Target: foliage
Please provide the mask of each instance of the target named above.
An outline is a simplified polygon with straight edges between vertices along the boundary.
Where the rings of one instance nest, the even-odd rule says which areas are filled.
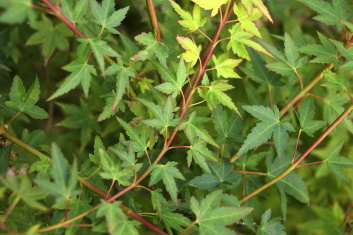
[[[0,0],[0,7],[0,200],[0,232],[6,234],[222,234],[348,234],[352,232],[352,187],[353,169],[352,122],[353,98],[351,91],[353,60],[353,5],[349,0],[217,0],[143,0],[130,1],[108,0]]]

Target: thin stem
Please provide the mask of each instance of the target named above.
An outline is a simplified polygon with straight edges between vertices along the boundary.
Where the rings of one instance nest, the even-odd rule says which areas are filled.
[[[316,164],[324,163],[327,161],[319,161],[317,162],[307,163],[305,164],[299,165],[295,168],[298,168],[304,166]]]
[[[151,23],[153,30],[154,28],[155,33],[155,37],[157,42],[161,42],[161,35],[159,26],[158,22],[158,18],[157,18],[154,6],[153,0],[146,0],[146,2],[148,10]]]
[[[302,131],[301,129],[298,134],[298,137],[297,138],[295,147],[294,152],[292,158],[291,164],[293,164],[294,163],[297,152],[298,147],[300,138]]]
[[[307,149],[307,151],[302,154],[300,158],[294,162],[291,166],[282,173],[272,180],[266,184],[252,192],[240,200],[242,203],[242,205],[249,199],[282,179],[290,173],[299,166],[299,165],[322,141],[326,138],[328,134],[332,132],[335,127],[343,121],[345,117],[349,115],[349,113],[353,110],[353,106],[351,106],[340,115],[324,132],[313,144],[312,146]]]
[[[197,221],[195,221],[189,225],[186,229],[182,231],[179,235],[183,235],[184,234],[191,228],[196,224],[197,224]]]
[[[311,93],[307,93],[307,95],[311,96],[318,99],[323,101],[327,103],[329,102],[325,99],[319,96],[315,95]]]
[[[243,171],[233,170],[231,171],[236,173],[251,174],[255,174],[267,176],[267,173],[257,172],[247,171]]]
[[[33,4],[31,4],[31,7],[37,9],[38,9],[45,12],[49,14],[55,14],[53,12],[46,8],[41,7]]]
[[[270,107],[273,111],[273,103],[272,90],[270,85],[268,85],[269,94],[270,98]]]
[[[345,90],[346,94],[347,94],[352,102],[353,102],[353,98],[349,91],[346,89]]]
[[[21,197],[17,196],[16,197],[15,199],[8,208],[5,215],[4,216],[0,218],[0,222],[4,222],[6,221],[8,217],[11,213],[18,203],[20,201]]]
[[[207,36],[204,32],[199,29],[196,29],[204,36],[212,43],[212,39]]]
[[[111,191],[112,187],[114,186],[115,180],[113,180],[109,189],[105,198],[105,200],[107,200]]]
[[[7,125],[11,123],[16,117],[22,113],[22,111],[19,111],[18,113],[7,122],[3,125]]]

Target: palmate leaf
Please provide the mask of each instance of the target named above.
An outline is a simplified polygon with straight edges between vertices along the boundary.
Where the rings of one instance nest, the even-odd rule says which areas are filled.
[[[299,53],[297,48],[294,42],[290,36],[286,33],[284,38],[284,42],[285,50],[284,54],[276,49],[276,48],[264,42],[261,43],[265,46],[264,47],[280,62],[276,62],[268,64],[267,65],[268,68],[273,71],[284,76],[289,76],[290,80],[294,80],[297,76],[297,70],[304,65],[307,60],[307,57],[299,58]]]
[[[251,131],[251,132],[247,137],[237,154],[239,156],[269,140],[273,136],[274,141],[278,156],[281,157],[286,146],[288,138],[289,137],[287,131],[294,131],[293,127],[290,123],[286,122],[281,122],[280,119],[281,116],[277,107],[275,106],[273,112],[270,108],[262,106],[243,106],[243,108],[253,116],[261,120],[262,122],[257,124]]]
[[[174,108],[172,102],[172,98],[173,97],[169,96],[165,103],[164,107],[154,104],[154,103],[144,99],[138,98],[135,99],[137,100],[143,104],[153,113],[156,118],[156,119],[143,120],[142,122],[149,126],[159,129],[161,129],[161,132],[164,133],[168,127],[172,127],[176,126],[179,122],[179,118],[175,119],[174,118],[174,114],[173,112]]]
[[[217,57],[213,55],[212,58],[212,59],[215,64],[215,68],[217,72],[217,78],[223,77],[224,78],[240,78],[240,77],[234,70],[234,68],[238,66],[242,61],[241,59],[229,59],[229,57],[227,54],[223,54],[217,58]]]
[[[308,45],[304,46],[299,49],[300,52],[303,53],[316,56],[317,57],[313,59],[309,62],[316,63],[334,63],[336,67],[339,63],[339,59],[337,57],[338,51],[326,37],[322,34],[318,32],[319,37],[321,44],[321,45],[316,44]]]
[[[54,182],[51,182],[47,180],[41,179],[36,179],[35,182],[37,185],[56,197],[56,203],[58,204],[65,203],[69,198],[77,195],[80,191],[76,189],[78,173],[77,168],[77,162],[75,159],[74,161],[71,172],[70,172],[68,163],[67,162],[58,146],[54,142],[51,146],[52,156],[52,167]]]
[[[258,83],[263,84],[269,86],[282,86],[286,84],[280,80],[281,77],[277,74],[271,71],[266,68],[265,63],[261,58],[259,54],[254,50],[250,48],[248,51],[249,54],[251,59],[251,63],[248,63],[253,67],[251,68],[241,67],[241,70],[248,76],[253,80]]]
[[[247,12],[247,11],[243,5],[239,3],[238,5],[236,4],[234,4],[233,10],[234,12],[237,16],[243,30],[248,31],[248,32],[253,34],[258,37],[261,38],[261,35],[258,29],[253,21],[255,21],[259,19],[262,15],[258,9],[254,9],[253,11],[249,12]]]
[[[304,102],[301,106],[299,113],[300,113],[299,119],[300,121],[301,130],[303,131],[310,136],[313,137],[314,132],[315,132],[326,124],[326,122],[322,121],[320,121],[312,120],[314,116],[315,112],[315,108],[314,101],[312,97],[307,97]]]
[[[161,165],[161,164],[156,165],[152,165],[150,168],[152,171],[149,185],[151,185],[155,184],[159,181],[162,180],[174,203],[176,205],[178,204],[177,199],[177,188],[176,184],[175,179],[176,178],[183,180],[185,180],[185,179],[178,169],[175,166],[178,164],[175,162],[169,162],[165,165]]]
[[[251,48],[269,56],[272,57],[272,55],[262,46],[256,42],[252,40],[251,39],[255,36],[251,33],[245,31],[241,29],[241,25],[242,24],[238,23],[233,25],[231,29],[229,31],[231,35],[230,40],[227,46],[227,50],[228,50],[232,49],[233,53],[244,59],[249,60],[250,60],[250,58],[245,46],[251,47]]]
[[[327,155],[327,157],[325,160],[326,163],[330,171],[332,171],[335,175],[339,177],[345,181],[348,182],[348,180],[339,168],[353,168],[353,161],[347,158],[339,156],[338,155],[343,145],[343,143],[342,143],[333,148]]]
[[[162,92],[167,94],[171,94],[173,98],[177,98],[176,97],[181,91],[182,87],[186,84],[186,80],[187,76],[185,64],[183,59],[181,57],[179,64],[176,74],[171,70],[173,69],[168,69],[168,70],[159,63],[152,61],[153,64],[158,71],[162,78],[165,82],[155,87],[158,90],[162,91]]]
[[[321,15],[315,17],[313,18],[325,24],[330,25],[334,25],[336,26],[338,30],[342,30],[343,26],[342,21],[347,20],[352,18],[353,14],[352,10],[351,9],[346,0],[332,0],[332,4],[326,1],[318,0],[298,0],[303,3]]]
[[[345,57],[348,61],[347,63],[340,67],[340,69],[347,70],[352,70],[353,68],[353,49],[352,47],[346,48],[345,47],[342,42],[341,42],[334,40],[330,40],[336,47],[343,57]]]
[[[86,13],[88,8],[89,1],[85,0],[79,0],[77,3],[69,0],[61,0],[60,2],[61,6],[60,9],[63,14],[73,23],[84,23],[85,21],[83,18],[83,17]]]
[[[94,0],[90,1],[91,10],[95,18],[97,23],[102,26],[102,31],[105,27],[109,32],[116,34],[120,34],[119,33],[114,27],[116,27],[120,25],[126,14],[129,8],[130,7],[126,7],[117,11],[115,11],[115,0],[103,0],[101,5],[96,2],[98,1]]]
[[[13,24],[17,23],[21,23],[28,19],[31,21],[29,22],[34,22],[35,18],[36,18],[36,14],[33,7],[32,6],[32,0],[13,0],[9,1],[0,1],[0,7],[5,8],[5,12],[3,12],[0,16],[0,21],[6,23]]]
[[[193,11],[193,15],[192,15],[188,12],[184,10],[176,3],[172,0],[169,0],[169,1],[174,9],[180,16],[183,20],[179,20],[178,23],[185,28],[190,32],[192,32],[203,26],[207,21],[207,19],[206,17],[202,19],[201,18],[201,14],[200,7],[197,5],[195,5]]]
[[[282,220],[280,217],[274,218],[271,219],[271,209],[269,209],[262,215],[261,219],[261,223],[257,231],[257,234],[260,235],[283,235],[287,234],[282,230],[285,228],[283,224],[282,225]]]
[[[190,63],[190,66],[193,67],[196,63],[199,58],[200,53],[202,49],[202,46],[200,45],[197,46],[190,38],[179,36],[176,38],[178,42],[178,43],[187,51],[181,54],[181,55],[185,61],[186,62]]]
[[[327,81],[327,83],[324,83],[320,85],[322,86],[334,89],[340,91],[341,94],[345,92],[349,86],[349,82],[344,73],[341,69],[338,73],[338,74],[328,70],[325,70],[322,74],[325,78]]]
[[[35,104],[39,101],[40,87],[38,77],[34,82],[28,90],[27,92],[20,77],[15,76],[12,84],[10,94],[9,92],[10,101],[6,101],[5,103],[9,108],[16,109],[22,112],[27,114],[33,118],[38,119],[44,119],[48,117],[48,115],[46,111]]]
[[[96,76],[96,71],[94,67],[94,66],[87,64],[87,61],[83,59],[79,58],[79,59],[74,60],[69,64],[63,67],[63,69],[71,73],[64,81],[56,92],[50,96],[49,100],[51,100],[68,92],[78,86],[80,82],[82,86],[83,87],[85,96],[87,97],[89,91],[92,74]]]
[[[103,205],[100,206],[96,213],[97,217],[105,217],[109,233],[112,234],[121,234],[121,235],[125,234],[138,235],[139,233],[136,227],[140,224],[139,222],[135,221],[130,221],[119,206],[120,206],[121,202],[107,203],[106,201],[102,200]]]
[[[197,139],[194,144],[190,146],[190,148],[187,152],[187,161],[189,168],[193,159],[201,168],[203,168],[206,172],[211,173],[211,172],[207,164],[206,159],[212,161],[217,162],[218,160],[214,155],[206,146],[206,142],[202,141],[203,140]]]
[[[158,42],[152,32],[149,33],[143,33],[135,37],[135,40],[141,43],[146,46],[144,50],[140,50],[137,54],[131,57],[131,60],[136,61],[143,61],[149,59],[153,56],[155,55],[160,63],[165,67],[167,67],[166,59],[168,58],[168,50],[167,46],[162,43]]]
[[[228,161],[224,160],[219,164],[215,162],[209,162],[210,169],[212,174],[204,174],[200,176],[196,177],[189,182],[189,184],[198,188],[198,189],[212,191],[217,188],[221,189],[224,191],[228,189],[235,188],[241,183],[241,178],[240,174],[232,172],[233,164]]]
[[[214,145],[214,146],[218,147],[218,145],[202,125],[202,124],[211,120],[210,118],[200,117],[196,117],[196,111],[195,111],[190,114],[188,121],[185,121],[179,126],[180,130],[184,130],[184,131],[188,138],[191,143],[194,143],[195,139],[196,136],[210,144]]]
[[[253,4],[257,8],[272,24],[273,22],[272,18],[266,6],[264,5],[263,0],[241,0],[242,3],[250,16],[253,11]]]
[[[236,222],[250,213],[254,209],[247,207],[236,207],[234,206],[220,207],[220,204],[222,196],[222,191],[214,191],[206,196],[200,203],[195,197],[192,197],[190,201],[190,206],[191,210],[195,213],[196,217],[196,222],[199,226],[199,234],[203,235],[222,234],[226,235],[229,234],[234,234],[224,226],[230,225],[235,222]]]
[[[145,132],[142,132],[141,135],[131,126],[122,119],[118,118],[117,119],[121,126],[125,129],[126,133],[130,138],[132,142],[132,144],[134,151],[140,154],[144,153],[148,146],[148,140]]]
[[[69,46],[69,42],[68,37],[73,35],[72,31],[64,24],[60,23],[54,26],[53,25],[52,21],[43,15],[42,17],[42,21],[38,21],[32,24],[31,23],[31,27],[37,31],[27,40],[26,45],[33,45],[42,44],[43,55],[46,57],[50,57],[53,53],[56,48],[63,50],[67,49]]]
[[[216,0],[218,1],[210,0],[191,0],[202,8],[206,10],[212,10],[211,17],[215,16],[218,12],[219,8],[224,4],[225,4],[230,0]]]

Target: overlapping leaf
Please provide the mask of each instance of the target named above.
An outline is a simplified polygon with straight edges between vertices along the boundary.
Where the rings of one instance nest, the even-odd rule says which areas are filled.
[[[314,116],[315,112],[315,107],[314,102],[312,97],[307,97],[301,107],[299,113],[300,113],[299,120],[300,120],[301,130],[303,131],[310,136],[313,137],[314,132],[315,132],[326,124],[326,122],[322,121],[320,121],[312,120]]]
[[[261,219],[261,223],[257,231],[257,234],[260,235],[272,235],[276,234],[277,235],[283,235],[287,234],[282,230],[285,228],[283,224],[282,225],[282,220],[280,217],[274,218],[271,219],[271,209],[269,209],[262,215]]]
[[[255,21],[259,19],[262,15],[259,10],[255,8],[255,9],[249,12],[246,11],[245,7],[241,4],[234,4],[233,10],[235,14],[236,14],[241,25],[241,28],[246,31],[253,34],[258,37],[261,38],[261,35],[258,29],[253,21]]]
[[[334,148],[327,154],[327,159],[326,157],[325,161],[330,171],[332,171],[335,175],[339,177],[345,181],[348,182],[348,180],[339,168],[353,168],[353,161],[349,159],[344,157],[338,156],[338,154],[342,148],[343,144],[343,143],[339,145],[338,145]]]
[[[349,61],[343,65],[339,68],[341,69],[346,70],[352,70],[353,68],[353,49],[352,47],[346,48],[345,47],[342,42],[341,42],[334,40],[330,40],[336,47],[343,57],[344,57]]]
[[[203,26],[206,23],[207,19],[208,18],[202,18],[201,20],[201,14],[200,7],[197,5],[194,6],[193,13],[192,15],[188,12],[182,9],[177,3],[172,0],[169,0],[169,1],[174,9],[180,16],[183,20],[178,21],[180,25],[187,29],[190,32],[192,32]]]
[[[38,77],[34,82],[28,90],[27,92],[20,77],[15,76],[12,85],[11,90],[9,94],[10,98],[10,101],[6,101],[5,103],[9,108],[16,109],[22,112],[27,114],[33,118],[38,119],[44,119],[48,117],[48,115],[46,111],[35,104],[39,101],[40,87]]]
[[[121,126],[122,125],[125,130],[127,135],[130,137],[134,151],[141,154],[142,153],[146,150],[148,146],[148,142],[147,137],[145,132],[142,132],[141,135],[131,126],[123,120],[119,118],[117,118],[117,119]]]
[[[200,45],[197,46],[190,38],[179,36],[177,36],[177,40],[180,45],[187,51],[181,54],[181,55],[185,61],[186,62],[190,63],[190,66],[194,66],[199,58],[200,53],[202,49],[202,46]]]
[[[183,180],[185,180],[185,179],[178,169],[175,166],[178,164],[175,162],[169,162],[165,165],[160,164],[156,165],[152,165],[150,168],[152,171],[149,185],[151,185],[155,184],[159,181],[162,180],[173,201],[176,206],[177,204],[177,188],[175,180],[175,178]]]
[[[224,226],[230,225],[244,217],[250,213],[254,209],[247,207],[238,207],[232,206],[224,207],[220,207],[220,204],[222,196],[222,191],[214,191],[206,196],[200,203],[195,197],[191,197],[190,204],[191,210],[195,213],[196,217],[196,222],[199,226],[199,234],[204,235],[219,234],[223,234],[225,235],[234,233],[229,230]]]
[[[83,17],[86,13],[88,8],[88,5],[89,1],[85,0],[80,0],[76,3],[69,0],[61,0],[60,3],[61,3],[61,7],[60,8],[62,13],[73,23],[84,23],[85,21],[83,18]]]
[[[281,122],[280,119],[281,115],[276,105],[273,112],[270,108],[262,106],[242,106],[245,110],[255,117],[263,121],[259,123],[251,130],[251,133],[247,137],[237,154],[239,156],[269,140],[273,136],[274,141],[278,156],[282,156],[284,150],[286,146],[288,138],[289,137],[287,131],[294,131],[293,127],[290,123],[286,122]]]
[[[216,1],[212,0],[191,0],[202,8],[206,10],[212,10],[211,17],[215,16],[218,12],[219,8],[224,4],[225,4],[230,0],[220,0]]]
[[[197,139],[194,144],[190,146],[190,148],[187,152],[187,161],[189,168],[193,159],[201,168],[203,168],[206,172],[211,173],[211,172],[205,159],[217,162],[218,159],[214,156],[214,155],[206,146],[206,142],[202,141],[203,140]]]
[[[217,58],[217,57],[213,55],[212,58],[212,59],[215,64],[215,68],[217,72],[217,77],[220,78],[220,77],[227,78],[240,78],[240,77],[234,70],[234,68],[238,66],[242,61],[241,59],[230,59],[228,55],[227,54],[223,54]]]
[[[34,9],[31,5],[32,5],[32,0],[13,0],[9,1],[0,1],[0,7],[5,8],[5,12],[2,13],[0,17],[0,21],[6,23],[12,24],[17,23],[21,23],[28,19],[32,22],[35,20],[36,16]]]
[[[253,11],[253,4],[257,8],[272,24],[273,22],[272,18],[266,6],[264,5],[263,0],[241,0],[242,3],[250,16]]]

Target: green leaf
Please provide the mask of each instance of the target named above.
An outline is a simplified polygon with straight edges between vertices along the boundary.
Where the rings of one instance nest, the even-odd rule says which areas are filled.
[[[101,33],[105,27],[108,31],[114,34],[119,34],[119,32],[114,28],[120,25],[126,14],[129,8],[130,7],[126,7],[117,11],[115,11],[115,0],[103,0],[101,5],[96,2],[98,1],[94,0],[89,1],[91,2],[91,10],[95,18],[97,23],[102,26],[102,28]]]
[[[33,118],[38,119],[46,119],[48,116],[47,112],[43,109],[35,105],[39,100],[40,88],[39,82],[37,78],[27,92],[20,77],[16,76],[15,77],[12,84],[11,90],[9,94],[10,98],[10,101],[6,101],[5,103],[8,107],[13,109],[17,109],[22,112],[27,114]]]
[[[244,4],[239,3],[238,5],[236,4],[234,4],[233,9],[234,13],[236,14],[241,25],[241,29],[250,33],[260,38],[261,38],[261,35],[258,29],[253,21],[255,21],[259,19],[262,15],[258,9],[255,9],[249,13],[247,11],[243,5]]]
[[[258,51],[271,57],[273,56],[263,47],[259,44],[250,39],[255,36],[254,35],[241,29],[241,25],[242,24],[238,23],[233,25],[231,29],[229,31],[231,35],[230,40],[227,46],[227,50],[232,49],[233,53],[244,59],[249,60],[250,60],[250,58],[245,46],[251,47],[252,48]]]
[[[120,207],[121,202],[108,203],[108,202],[102,200],[103,205],[101,205],[97,211],[97,217],[105,217],[108,228],[109,233],[112,234],[124,234],[139,235],[138,231],[136,227],[136,226],[140,224],[136,221],[130,221],[123,212],[121,208]]]
[[[271,209],[269,209],[262,215],[261,219],[261,223],[257,231],[257,234],[260,235],[283,235],[287,234],[282,230],[285,228],[283,224],[282,225],[282,220],[280,217],[274,218],[271,219]]]
[[[42,44],[43,55],[46,57],[50,57],[52,55],[56,48],[63,50],[68,49],[69,45],[68,37],[73,35],[72,31],[64,24],[60,23],[53,27],[52,21],[43,15],[42,17],[42,21],[38,21],[30,25],[32,28],[37,30],[26,42],[27,45],[33,45]]]
[[[346,48],[345,47],[342,42],[341,42],[334,40],[331,39],[330,41],[334,44],[343,57],[345,57],[348,61],[347,63],[340,67],[340,69],[348,70],[352,70],[353,66],[353,49],[352,47]]]
[[[222,107],[223,106],[218,105],[214,111],[213,110],[212,115],[213,121],[215,126],[214,126],[219,135],[216,141],[217,143],[221,144],[225,144],[230,143],[235,140],[237,141],[241,141],[240,135],[242,120],[239,116],[234,113],[228,118],[227,117],[226,109],[225,111]]]
[[[248,76],[257,83],[262,84],[269,86],[281,86],[285,85],[285,83],[279,80],[282,78],[277,74],[271,71],[269,71],[265,65],[265,63],[261,58],[259,54],[252,49],[251,48],[247,49],[251,59],[251,64],[250,62],[251,68],[242,67],[241,70]]]
[[[298,75],[298,74],[297,70],[304,65],[306,61],[306,57],[300,58],[299,57],[299,53],[295,44],[291,37],[286,33],[284,39],[285,52],[284,53],[280,52],[274,47],[265,43],[262,43],[264,46],[279,62],[275,62],[273,63],[267,64],[267,67],[271,70],[281,75],[285,76],[289,76],[290,80],[294,80]]]
[[[322,121],[318,121],[312,120],[314,116],[315,112],[315,107],[314,102],[312,97],[307,97],[304,102],[301,106],[299,113],[300,113],[299,120],[300,120],[301,130],[303,131],[310,136],[313,137],[314,132],[323,127],[326,123],[327,122]]]
[[[199,139],[195,141],[195,142],[190,148],[187,152],[187,159],[188,167],[190,167],[193,158],[195,162],[196,163],[207,172],[210,173],[211,173],[209,168],[206,162],[206,157],[209,160],[217,162],[218,159],[214,156],[214,155],[206,146],[206,142],[203,141]]]
[[[49,100],[51,100],[68,92],[78,86],[80,82],[82,86],[83,87],[85,96],[87,97],[89,92],[91,77],[92,79],[92,74],[96,76],[96,71],[94,67],[94,66],[87,64],[87,61],[79,58],[80,59],[74,60],[69,64],[63,67],[63,69],[71,73],[64,81],[56,92],[50,96]]]
[[[189,182],[189,184],[198,188],[198,189],[212,191],[217,188],[221,189],[224,191],[228,189],[235,188],[241,183],[241,178],[240,174],[232,172],[233,164],[228,161],[224,160],[219,164],[214,162],[209,162],[210,169],[212,174],[204,174],[200,176],[196,177]]]
[[[97,120],[99,122],[100,122],[109,118],[116,114],[119,110],[123,110],[121,111],[125,112],[125,106],[123,102],[118,102],[117,106],[113,106],[116,104],[114,104],[118,96],[114,94],[114,92],[106,94],[100,97],[105,98],[105,103],[106,103],[101,114],[99,116]],[[115,107],[115,109],[113,109],[111,108]]]
[[[215,191],[207,195],[206,198],[202,199],[201,202],[197,201],[195,197],[191,197],[190,204],[191,210],[195,213],[196,217],[196,222],[199,226],[199,234],[203,235],[210,234],[233,234],[224,226],[230,225],[235,222],[239,221],[242,218],[249,214],[253,209],[248,207],[238,207],[232,206],[224,207],[220,207],[220,204],[222,196],[222,191]]]
[[[165,165],[161,165],[161,164],[156,165],[152,165],[150,168],[152,171],[149,185],[152,185],[157,183],[158,181],[163,180],[163,182],[173,201],[176,206],[177,204],[177,188],[176,184],[175,179],[176,178],[183,180],[185,180],[185,179],[178,169],[175,166],[178,164],[175,162],[169,162]]]
[[[120,55],[108,45],[106,41],[100,40],[100,38],[87,39],[79,38],[78,41],[82,43],[82,48],[85,48],[89,46],[93,52],[94,55],[102,73],[104,76],[105,66],[105,60],[104,56],[109,56],[120,57]]]
[[[281,114],[280,114],[278,109],[275,105],[273,112],[270,108],[262,106],[243,106],[243,108],[253,116],[263,121],[259,123],[251,130],[251,133],[247,137],[237,154],[239,156],[254,148],[259,146],[270,139],[273,135],[274,142],[279,157],[281,157],[286,146],[288,138],[289,137],[287,131],[294,131],[293,126],[289,123],[280,121]]]
[[[343,26],[342,22],[340,21],[351,19],[352,17],[352,11],[346,0],[332,0],[332,5],[328,2],[320,0],[298,0],[303,3],[321,15],[315,17],[313,18],[325,24],[330,25],[334,25],[336,26],[338,30],[342,30]]]
[[[271,16],[266,6],[264,5],[263,0],[250,0],[263,15],[272,23],[273,23],[272,17]],[[248,13],[250,12],[248,8]],[[244,2],[244,0],[241,1]]]
[[[52,170],[50,163],[50,159],[41,155],[39,155],[40,161],[37,161],[32,164],[31,164],[29,172],[33,172],[37,171],[38,172],[36,176],[37,179],[42,179],[49,180],[52,176],[53,175]]]
[[[349,83],[343,71],[339,71],[339,74],[334,73],[328,70],[325,70],[322,74],[324,77],[328,82],[329,83],[324,83],[320,85],[322,86],[338,90],[341,94],[345,92],[349,86]]]
[[[188,227],[186,226],[188,226],[192,223],[190,219],[179,213],[165,212],[162,214],[162,218],[161,218],[165,225],[169,226],[179,232],[181,232],[185,229],[180,226]]]
[[[314,44],[304,46],[299,49],[300,52],[303,53],[316,56],[317,57],[309,62],[316,63],[334,63],[336,67],[339,63],[339,59],[337,57],[338,51],[322,33],[317,32],[322,45]]]
[[[16,196],[21,198],[28,206],[41,210],[46,210],[47,208],[41,203],[38,200],[44,199],[46,196],[46,194],[44,190],[40,188],[36,187],[32,187],[32,183],[29,178],[28,176],[22,175],[18,175],[16,176],[7,176],[4,178],[0,178],[0,181],[13,192]]]
[[[115,110],[116,107],[121,100],[125,92],[127,91],[129,82],[131,76],[131,78],[136,76],[134,70],[130,67],[124,67],[121,59],[118,64],[114,64],[111,66],[106,70],[106,75],[118,74],[116,76],[116,90],[114,102],[111,108],[111,110]]]
[[[179,20],[178,23],[185,28],[190,32],[192,32],[203,26],[207,22],[207,18],[206,17],[202,19],[201,18],[201,14],[200,7],[197,5],[195,5],[193,11],[193,15],[192,15],[188,12],[184,10],[176,3],[172,0],[169,0],[169,1],[176,12],[180,15],[183,20]]]
[[[0,16],[0,20],[1,22],[10,24],[21,23],[28,19],[32,22],[36,19],[36,14],[33,7],[32,6],[32,0],[12,0],[10,1],[0,1],[0,7],[1,7],[5,8],[5,12],[3,12]]]
[[[224,4],[225,4],[230,0],[220,0],[216,1],[212,0],[191,0],[202,8],[206,10],[212,10],[211,17],[215,16],[218,12],[219,8]]]
[[[214,145],[214,146],[218,147],[218,145],[202,125],[202,123],[204,123],[210,121],[210,118],[200,117],[196,117],[196,111],[194,111],[189,117],[188,121],[185,121],[179,126],[180,130],[184,130],[188,138],[191,143],[194,143],[195,139],[196,136],[210,144]]]
[[[147,149],[148,145],[148,140],[145,132],[142,132],[141,135],[131,126],[123,120],[119,118],[117,118],[117,119],[121,126],[125,129],[126,133],[130,138],[132,142],[132,144],[134,151],[141,154],[142,153]]]
[[[85,0],[80,0],[76,3],[75,1],[75,3],[69,0],[61,0],[60,3],[61,3],[61,7],[60,8],[62,13],[73,23],[85,23],[85,19],[83,19],[83,17],[86,13],[88,8],[88,5],[89,1]]]
[[[163,209],[169,206],[168,202],[167,201],[162,194],[162,190],[161,189],[157,189],[153,191],[149,191],[151,192],[151,198],[153,209],[157,211],[159,217],[162,218],[163,214]]]
[[[5,146],[0,148],[0,175],[2,175],[6,173],[9,167],[9,164],[11,153],[13,146],[12,144]]]
[[[181,55],[185,61],[186,62],[190,63],[191,68],[192,67],[195,65],[199,58],[201,50],[202,50],[202,46],[200,45],[197,46],[190,38],[179,36],[177,36],[177,39],[178,43],[187,51],[181,54]]]
[[[118,157],[110,155],[108,155],[108,153],[102,149],[100,149],[99,152],[100,157],[100,161],[102,168],[102,172],[100,172],[101,177],[105,179],[110,179],[114,181],[117,181],[120,185],[124,186],[128,186],[131,184],[130,179],[134,176],[134,172],[132,169],[122,168]]]
[[[338,145],[327,154],[327,159],[326,157],[325,161],[330,171],[332,171],[335,175],[339,177],[345,181],[348,182],[348,180],[345,176],[340,170],[339,168],[353,168],[353,161],[349,159],[344,157],[338,156],[338,154],[342,148],[343,144],[343,143],[339,145]]]
[[[160,63],[165,67],[167,67],[166,59],[168,58],[168,47],[162,43],[157,41],[154,35],[150,32],[151,33],[143,33],[135,37],[135,40],[142,44],[146,46],[144,50],[140,50],[137,54],[132,57],[131,56],[131,60],[136,61],[144,61],[151,58],[151,57],[155,55]]]
[[[187,76],[185,64],[183,59],[180,59],[180,60],[176,75],[172,70],[173,69],[167,69],[164,67],[159,63],[152,61],[155,67],[158,71],[162,78],[165,82],[155,87],[156,89],[161,91],[167,94],[171,94],[173,98],[177,98],[175,97],[181,92],[182,88],[186,83],[185,81],[186,81]]]
[[[169,126],[173,127],[177,125],[179,122],[179,117],[178,119],[174,119],[174,114],[173,112],[174,108],[172,102],[172,98],[170,95],[165,103],[164,107],[162,107],[151,102],[147,100],[139,98],[135,98],[144,105],[153,113],[156,118],[156,119],[143,120],[142,122],[149,126],[154,127],[158,129],[161,129],[161,133],[165,132]]]
[[[67,162],[58,146],[54,142],[51,146],[52,154],[52,170],[53,174],[54,182],[42,179],[38,179],[34,181],[40,187],[56,197],[56,201],[58,204],[63,203],[71,197],[76,196],[80,191],[76,189],[78,173],[77,168],[77,163],[75,159],[71,172],[70,172],[68,163]]]
[[[217,72],[217,78],[223,77],[224,78],[240,78],[240,77],[234,70],[234,68],[238,66],[242,61],[241,59],[229,59],[229,57],[227,54],[223,54],[217,58],[217,57],[213,55],[212,58],[212,59],[215,64],[215,68]]]

